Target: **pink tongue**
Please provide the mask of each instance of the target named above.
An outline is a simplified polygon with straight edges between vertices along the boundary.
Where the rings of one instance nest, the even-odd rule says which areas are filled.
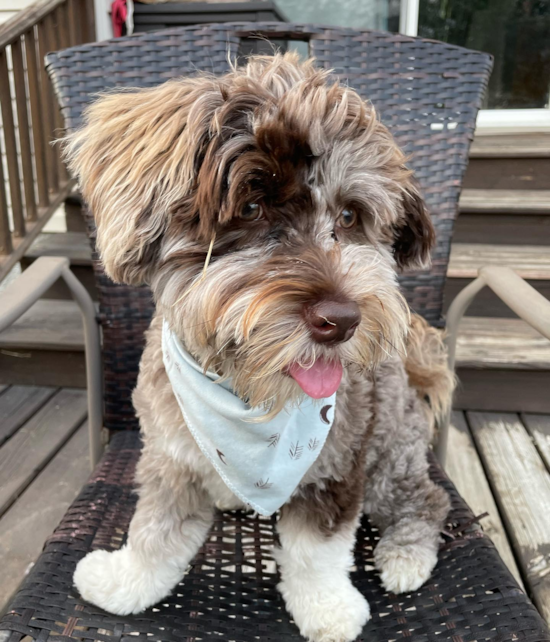
[[[313,398],[317,399],[329,397],[336,392],[341,382],[343,371],[342,365],[340,361],[327,361],[323,358],[319,358],[311,367],[306,369],[296,363],[289,367],[289,373],[295,380],[306,394]]]

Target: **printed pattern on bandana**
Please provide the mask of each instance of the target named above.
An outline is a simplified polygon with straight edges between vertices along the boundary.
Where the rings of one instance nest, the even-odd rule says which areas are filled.
[[[327,399],[315,400],[308,397],[298,406],[285,409],[267,422],[250,421],[263,415],[262,410],[250,407],[234,393],[228,381],[216,383],[220,377],[209,371],[205,373],[164,320],[162,341],[164,365],[187,426],[204,455],[208,458],[230,490],[241,500],[262,515],[271,515],[288,500],[307,471],[318,457],[333,423],[336,394]]]

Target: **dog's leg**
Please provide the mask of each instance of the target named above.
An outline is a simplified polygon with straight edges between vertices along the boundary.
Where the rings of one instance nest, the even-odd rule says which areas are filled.
[[[418,441],[387,452],[375,469],[367,473],[366,498],[365,508],[371,519],[381,529],[382,537],[374,552],[375,566],[380,572],[383,585],[388,591],[399,593],[417,590],[427,580],[436,564],[441,530],[450,507],[450,500],[444,489],[429,479],[425,442]]]
[[[348,642],[356,639],[370,615],[368,603],[351,582],[349,572],[353,564],[353,549],[357,524],[355,513],[343,519],[330,514],[330,502],[326,507],[322,496],[312,493],[308,496],[293,500],[283,510],[278,526],[282,548],[277,553],[282,579],[279,587],[287,607],[303,636],[313,642]]]
[[[188,474],[164,456],[156,457],[144,451],[138,465],[137,478],[140,485],[138,505],[130,526],[127,544],[119,550],[112,552],[98,550],[90,553],[78,563],[74,576],[75,585],[84,599],[112,613],[123,615],[140,612],[167,596],[182,578],[188,565],[204,541],[212,522],[212,509],[202,493],[190,480]]]

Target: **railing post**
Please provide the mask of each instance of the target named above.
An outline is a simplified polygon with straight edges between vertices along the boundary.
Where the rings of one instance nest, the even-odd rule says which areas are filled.
[[[46,156],[43,114],[40,104],[40,85],[37,62],[37,56],[34,27],[33,27],[25,33],[25,49],[27,65],[28,82],[32,129],[35,157],[35,162],[37,183],[38,201],[40,207],[44,208],[48,206],[49,202],[48,182],[46,164]]]
[[[82,41],[82,37],[80,32],[79,5],[80,0],[67,0],[68,16],[70,40],[70,46],[74,46],[80,44]]]
[[[13,114],[7,56],[7,52],[4,48],[0,53],[0,101],[6,156],[11,199],[11,208],[13,220],[13,235],[20,238],[25,237],[25,223],[23,215],[19,169],[15,136],[15,126]]]
[[[83,43],[91,42],[94,41],[96,36],[95,31],[95,21],[94,4],[93,0],[82,0],[84,4],[83,11],[83,16],[85,23],[85,27],[82,32],[83,39]]]
[[[8,255],[12,252],[13,246],[12,247],[11,233],[8,214],[8,208],[5,189],[5,182],[2,159],[0,157],[0,255]]]
[[[48,30],[53,27],[48,13],[42,21],[37,24],[38,44],[39,59],[40,63],[39,72],[42,105],[42,109],[44,114],[44,140],[46,152],[47,164],[48,185],[50,190],[55,194],[58,190],[59,182],[57,162],[54,149],[51,144],[55,127],[55,115],[52,108],[52,95],[50,84],[44,66],[44,59],[50,48],[48,40]]]
[[[61,11],[64,5],[62,4],[57,7],[48,17],[50,27],[47,41],[49,46],[49,50],[54,51],[68,47],[66,34],[63,34],[63,23],[61,19]],[[52,132],[52,140],[56,140],[63,135],[64,125],[59,106],[51,88],[51,84],[48,78],[49,97],[53,114],[54,124],[54,128]],[[61,156],[59,144],[52,144],[54,154],[57,164],[57,170],[60,184],[66,183],[68,179],[68,173]]]
[[[30,129],[27,108],[27,95],[25,83],[25,74],[23,61],[22,44],[22,36],[14,42],[11,47],[18,124],[25,199],[26,220],[32,222],[36,220],[37,216],[34,187],[35,182],[32,161],[32,156],[30,140]]]

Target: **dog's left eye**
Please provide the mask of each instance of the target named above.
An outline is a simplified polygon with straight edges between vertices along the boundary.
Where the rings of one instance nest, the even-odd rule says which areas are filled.
[[[348,208],[344,208],[341,212],[337,220],[337,223],[341,228],[348,229],[352,228],[357,222],[357,214],[354,209]]]
[[[240,218],[246,221],[253,221],[262,219],[264,217],[263,210],[260,204],[256,203],[248,203],[242,210],[240,214]]]

